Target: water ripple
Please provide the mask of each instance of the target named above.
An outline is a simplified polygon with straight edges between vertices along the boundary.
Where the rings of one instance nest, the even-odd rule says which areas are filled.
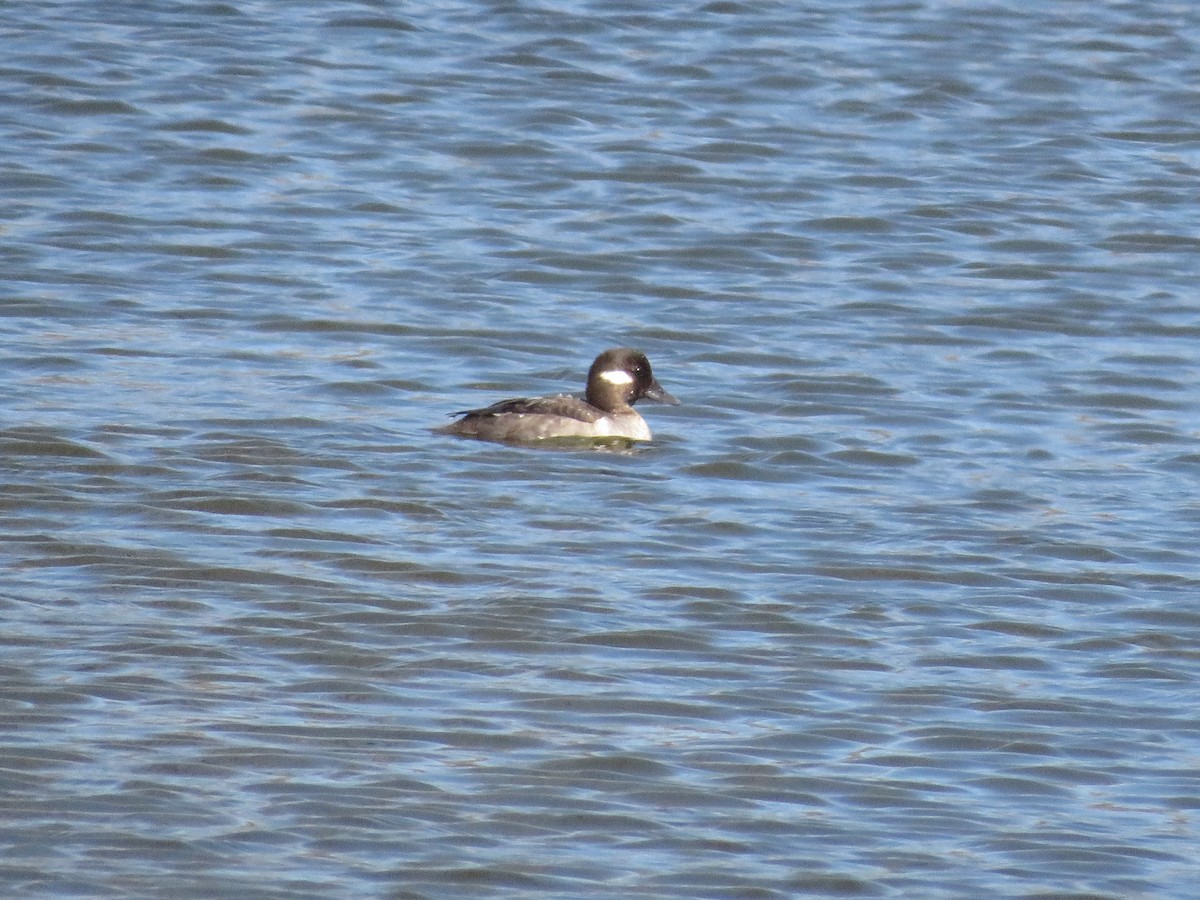
[[[1,564],[0,759],[6,790],[5,896],[227,894],[267,897],[496,895],[699,897],[1067,895],[1188,897],[1195,892],[1197,585],[1196,263],[1194,20],[1179,6],[1100,5],[1083,18],[1058,8],[866,3],[806,7],[711,1],[695,9],[451,4],[398,13],[326,0],[306,8],[144,6],[112,14],[83,3],[1,8],[5,290],[0,297]],[[681,407],[641,406],[658,440],[628,453],[531,452],[431,435],[449,411],[511,395],[577,390],[598,348],[641,345]]]

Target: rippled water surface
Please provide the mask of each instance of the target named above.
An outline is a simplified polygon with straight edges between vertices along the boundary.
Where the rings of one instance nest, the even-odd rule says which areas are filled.
[[[11,3],[0,7],[0,392],[0,891],[6,896],[169,897],[1193,897],[1200,893],[1200,566],[1200,353],[1200,14],[1192,3],[780,2],[337,3]],[[643,348],[681,407],[643,406],[657,440],[630,453],[542,452],[431,435],[449,412],[515,395],[576,390],[597,351],[621,344]]]

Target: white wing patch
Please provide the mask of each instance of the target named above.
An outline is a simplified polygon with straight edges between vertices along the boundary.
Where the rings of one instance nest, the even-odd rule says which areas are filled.
[[[598,377],[607,382],[616,385],[627,385],[633,383],[634,380],[631,374],[623,370],[616,369],[614,370],[608,370],[600,373]]]

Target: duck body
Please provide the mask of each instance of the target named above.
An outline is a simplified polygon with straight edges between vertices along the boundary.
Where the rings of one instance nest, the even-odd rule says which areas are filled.
[[[646,398],[675,405],[680,402],[659,385],[644,354],[627,348],[614,348],[600,353],[588,372],[586,395],[582,398],[569,395],[507,399],[483,408],[455,413],[458,421],[434,430],[439,433],[507,443],[529,443],[557,439],[577,440],[618,438],[630,441],[651,441],[652,434],[644,419],[631,406],[640,399]]]

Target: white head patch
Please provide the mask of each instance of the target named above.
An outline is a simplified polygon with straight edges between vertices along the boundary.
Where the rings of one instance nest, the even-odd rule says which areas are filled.
[[[598,377],[603,380],[611,384],[618,385],[627,385],[633,383],[634,379],[632,375],[624,370],[620,369],[614,369],[601,372]]]

